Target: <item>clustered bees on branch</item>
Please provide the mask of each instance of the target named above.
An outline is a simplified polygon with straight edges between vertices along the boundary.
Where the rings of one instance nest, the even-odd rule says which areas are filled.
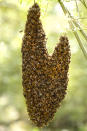
[[[46,37],[43,29],[42,24],[40,20],[40,9],[37,3],[35,3],[29,10],[27,17],[27,21],[26,24],[25,29],[22,46],[22,76],[23,90],[24,96],[26,100],[27,109],[30,119],[36,126],[41,127],[46,126],[50,120],[52,120],[57,109],[60,105],[61,101],[64,99],[66,92],[68,81],[68,72],[70,60],[70,48],[69,43],[67,37],[63,36],[60,38],[60,42],[58,44],[55,48],[54,52],[51,57],[50,55],[49,57],[46,47]]]

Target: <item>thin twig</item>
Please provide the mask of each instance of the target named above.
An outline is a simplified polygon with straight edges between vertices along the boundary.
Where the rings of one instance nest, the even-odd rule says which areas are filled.
[[[87,59],[87,53],[79,37],[78,33],[74,30],[74,25],[78,27],[81,29],[80,27],[75,20],[72,21],[72,20],[70,20],[68,21],[73,32],[79,44],[80,48],[82,49],[82,51],[85,57]],[[68,10],[64,5],[61,0],[58,0],[59,3],[65,15],[68,14],[71,19],[72,17],[70,13]],[[75,24],[73,25],[73,24]],[[82,31],[82,30],[81,31]],[[82,33],[83,33],[83,32]]]
[[[58,0],[60,3],[63,10],[65,14],[69,14],[69,16],[73,21],[73,22],[77,28],[78,28],[80,32],[84,37],[87,42],[87,36],[83,30],[78,23],[77,21],[76,23],[76,21],[72,15],[70,13],[67,8],[66,9],[61,0]]]
[[[75,0],[77,12],[78,12],[78,16],[80,17],[80,14],[78,5],[77,0]]]
[[[83,0],[84,1],[81,0],[80,1],[84,6],[87,10],[87,6],[85,1]]]
[[[83,45],[82,44],[81,40],[78,34],[74,29],[74,27],[72,23],[70,23],[71,28],[79,44],[80,48],[81,48],[86,59],[87,59],[87,53]]]
[[[77,28],[79,28],[80,33],[84,36],[84,37],[87,42],[87,36],[83,30],[78,23],[79,22],[75,22],[77,21],[73,18],[73,15],[72,17],[69,11],[68,12],[70,17],[72,18],[73,22]]]
[[[69,9],[66,9],[61,0],[58,0],[59,4],[60,3],[64,13],[67,14],[69,14],[69,16],[73,21],[73,22],[77,28],[78,28],[80,32],[84,37],[87,42],[87,36],[83,30],[78,23],[77,21],[76,23],[76,21],[73,16],[72,16],[68,10]]]

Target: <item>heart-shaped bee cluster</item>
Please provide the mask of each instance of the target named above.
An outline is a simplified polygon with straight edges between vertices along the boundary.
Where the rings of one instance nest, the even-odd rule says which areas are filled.
[[[28,113],[30,118],[36,126],[41,127],[45,126],[51,120],[52,120],[55,113],[57,109],[60,105],[61,101],[64,99],[66,92],[68,81],[68,72],[70,60],[70,56],[71,56],[70,52],[70,48],[69,43],[67,37],[63,36],[60,39],[60,41],[55,48],[54,52],[53,52],[52,56],[49,56],[49,55],[46,48],[46,38],[40,19],[40,9],[37,3],[35,3],[29,10],[27,17],[27,21],[26,24],[25,29],[22,46],[22,79],[24,96],[26,100],[27,108]]]

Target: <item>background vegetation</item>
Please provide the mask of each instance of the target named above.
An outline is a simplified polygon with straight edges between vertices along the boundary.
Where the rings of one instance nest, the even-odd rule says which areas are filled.
[[[47,48],[49,52],[49,54],[53,54],[52,53],[61,34],[62,35],[67,35],[69,39],[71,48],[72,55],[69,73],[69,81],[67,93],[66,97],[62,103],[60,108],[55,115],[55,117],[53,121],[47,127],[40,129],[37,128],[32,125],[27,115],[25,100],[23,96],[22,86],[21,79],[21,46],[23,34],[23,32],[26,20],[27,11],[29,7],[33,4],[33,0],[0,0],[0,131],[87,131],[87,61],[85,58],[73,33],[74,31],[78,32],[78,34],[85,48],[87,47],[87,42],[86,40],[81,33],[78,28],[74,28],[73,32],[69,26],[67,16],[65,16],[59,3],[57,0],[37,0],[41,8],[42,15],[41,17],[43,24],[43,26],[47,35],[48,40],[47,44]],[[87,4],[85,0],[63,0],[63,3],[74,17],[80,24],[79,24],[86,35],[87,33],[87,17],[86,19],[87,13]]]

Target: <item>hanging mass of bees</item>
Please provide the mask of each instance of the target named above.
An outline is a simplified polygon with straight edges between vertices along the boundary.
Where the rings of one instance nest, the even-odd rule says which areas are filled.
[[[37,126],[40,127],[46,126],[50,120],[52,120],[57,109],[60,105],[61,101],[64,99],[66,92],[68,81],[68,72],[70,60],[70,56],[71,56],[70,52],[70,48],[68,38],[64,36],[61,36],[60,40],[55,49],[51,57],[49,55],[46,48],[46,36],[43,29],[42,24],[40,20],[40,8],[38,4],[36,2],[29,10],[27,17],[27,21],[26,23],[24,35],[22,45],[22,77],[23,91],[26,102],[28,114],[33,123]]]

